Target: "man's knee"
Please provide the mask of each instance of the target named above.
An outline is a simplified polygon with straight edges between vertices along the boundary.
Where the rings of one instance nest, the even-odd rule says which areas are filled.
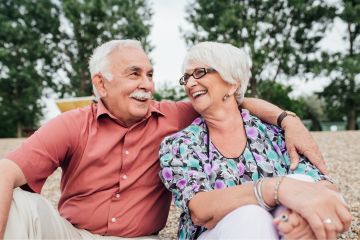
[[[13,190],[13,196],[10,210],[11,210],[9,214],[24,214],[24,213],[34,209],[34,204],[30,196],[31,193],[24,191],[18,188]]]
[[[13,190],[13,196],[8,217],[7,224],[5,231],[5,238],[29,238],[28,232],[29,226],[34,225],[33,223],[37,218],[37,207],[35,201],[33,201],[37,194],[29,193],[18,188]]]

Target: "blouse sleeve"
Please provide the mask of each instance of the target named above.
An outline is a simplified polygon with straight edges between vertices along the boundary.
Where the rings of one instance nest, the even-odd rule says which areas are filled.
[[[166,188],[172,192],[176,206],[180,207],[185,213],[189,214],[188,205],[189,201],[199,192],[212,190],[208,177],[203,170],[202,162],[198,156],[192,141],[183,137],[176,136],[174,137],[168,137],[163,140],[160,149],[160,161],[161,169],[159,174]]]
[[[307,175],[311,177],[316,181],[325,180],[329,181],[333,183],[333,180],[327,175],[325,175],[304,156],[299,154],[299,162],[298,166],[294,171],[290,170],[290,163],[291,163],[289,154],[286,148],[284,133],[284,131],[277,126],[264,123],[268,136],[271,140],[274,148],[277,153],[281,156],[283,161],[287,165],[286,169],[288,169],[288,174],[302,174]]]

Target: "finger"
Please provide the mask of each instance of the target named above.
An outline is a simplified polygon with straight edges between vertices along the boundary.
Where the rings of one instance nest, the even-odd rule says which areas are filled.
[[[304,156],[308,158],[311,162],[313,164],[324,174],[327,175],[329,174],[327,167],[325,163],[325,161],[321,153],[317,147],[316,148],[311,150],[305,151],[304,152]]]
[[[317,239],[326,239],[326,231],[324,225],[322,221],[319,217],[320,216],[315,215],[310,218],[307,218],[305,217],[309,224],[312,230],[316,236]]]
[[[274,218],[273,223],[273,224],[278,225],[280,223],[280,219],[277,217],[278,218]]]
[[[275,211],[275,216],[277,216],[273,219],[273,223],[276,224],[277,224],[282,220],[289,218],[284,216],[288,216],[291,212],[290,210],[283,206],[278,206]]]
[[[341,228],[340,232],[344,232],[348,230],[350,228],[352,217],[350,212],[346,205],[341,205],[336,208],[336,211],[339,217],[342,224],[342,230]]]
[[[336,239],[337,233],[336,229],[336,225],[335,220],[332,220],[336,217],[331,217],[332,221],[331,223],[324,223],[326,231],[327,238],[325,239]]]
[[[212,229],[216,226],[217,222],[212,220],[210,221],[209,221],[203,226],[208,229]]]
[[[345,229],[344,224],[338,219],[334,221],[334,224],[336,237],[341,233],[346,230],[343,229]]]
[[[278,231],[283,235],[285,235],[289,233],[294,229],[292,225],[290,224],[292,223],[287,222],[283,222],[280,221],[279,225],[278,223]]]
[[[300,219],[298,215],[299,214],[293,213],[292,212],[289,216],[289,222],[294,228],[300,224]]]
[[[296,169],[298,165],[299,161],[299,156],[296,150],[297,149],[293,147],[288,149],[289,154],[291,163],[290,167],[290,171],[291,169],[292,171]]]

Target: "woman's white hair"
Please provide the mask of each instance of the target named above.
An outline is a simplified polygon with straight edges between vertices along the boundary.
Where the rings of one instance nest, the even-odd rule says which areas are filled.
[[[185,57],[183,64],[183,72],[185,72],[189,64],[194,63],[203,64],[207,66],[215,69],[220,75],[225,82],[232,84],[240,83],[240,87],[236,90],[235,95],[238,105],[240,105],[244,98],[244,96],[249,80],[251,76],[251,63],[248,54],[242,49],[240,49],[230,44],[214,42],[202,42],[195,45],[190,49]]]
[[[144,51],[140,42],[136,40],[124,39],[126,40],[112,40],[104,43],[96,48],[93,53],[89,60],[89,70],[92,78],[97,74],[101,73],[107,80],[111,81],[113,77],[109,69],[110,67],[110,63],[108,59],[108,55],[114,51],[123,48],[129,47],[138,49]],[[95,86],[93,84],[93,90],[96,98],[99,99],[100,97]]]

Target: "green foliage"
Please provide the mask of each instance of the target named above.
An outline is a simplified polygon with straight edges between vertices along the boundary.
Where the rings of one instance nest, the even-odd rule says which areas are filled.
[[[102,43],[112,39],[136,39],[142,42],[145,50],[152,50],[148,38],[150,31],[150,20],[152,12],[148,5],[146,0],[125,0],[121,1],[115,0],[93,0],[89,1],[77,0],[62,0],[62,5],[63,13],[69,24],[70,32],[64,36],[63,47],[65,61],[68,67],[66,68],[67,74],[70,79],[70,83],[62,92],[78,96],[92,95],[92,88],[90,74],[88,70],[88,60],[93,50]]]
[[[111,39],[119,38],[123,39],[128,38],[141,40],[146,51],[150,51],[151,47],[148,41],[148,37],[150,30],[150,19],[152,14],[146,0],[91,0],[87,1],[79,0],[64,0],[60,1],[44,0],[39,1],[33,0],[1,0],[0,5],[0,131],[0,137],[8,137],[21,136],[23,128],[32,129],[37,128],[38,123],[42,116],[43,107],[40,100],[45,90],[51,89],[61,96],[68,95],[82,96],[92,94],[91,81],[88,70],[88,60],[94,48],[102,43]],[[58,73],[59,69],[64,70],[71,83],[60,82]]]
[[[305,104],[303,101],[292,99],[289,96],[290,94],[293,90],[291,86],[286,86],[282,84],[276,82],[270,81],[262,81],[258,86],[258,94],[260,98],[268,101],[282,108],[296,113],[301,118],[305,117],[306,113],[306,109]]]
[[[166,85],[165,85],[161,87],[160,88],[160,89],[156,91],[154,95],[154,99],[158,101],[165,100],[178,101],[183,100],[187,98],[187,96],[185,92],[183,87],[178,87],[180,86],[174,87],[170,87]]]
[[[311,125],[310,130],[318,131],[321,130],[320,120],[324,120],[324,113],[323,111],[324,107],[324,103],[314,95],[303,98],[294,99],[289,97],[289,96],[293,90],[291,86],[286,86],[282,84],[276,82],[270,81],[262,81],[258,86],[258,93],[260,98],[268,101],[284,109],[294,112],[302,119],[307,119],[311,121]]]
[[[282,0],[274,1],[252,0],[227,0],[217,1],[197,0],[191,2],[187,8],[187,20],[192,24],[194,30],[183,33],[189,45],[203,41],[217,41],[230,43],[238,47],[244,47],[250,53],[253,63],[250,87],[251,96],[256,96],[258,82],[265,80],[276,80],[281,77],[292,76],[305,73],[317,63],[314,55],[318,50],[318,43],[323,37],[335,12],[334,8],[327,6],[324,0],[315,1],[311,0]]]
[[[52,81],[52,77],[58,65],[57,47],[60,37],[59,29],[60,23],[58,18],[59,10],[57,6],[50,0],[35,1],[3,0],[0,3],[0,112],[0,137],[8,137],[21,136],[21,132],[23,128],[36,128],[38,121],[42,115],[42,106],[39,101],[45,87],[55,87]]]
[[[323,68],[318,71],[323,72],[329,76],[332,82],[318,95],[324,98],[329,118],[332,120],[341,120],[346,117],[347,123],[347,129],[352,130],[358,129],[359,127],[356,120],[360,115],[360,13],[360,1],[342,1],[343,6],[337,16],[347,25],[347,30],[346,35],[342,37],[348,47],[346,53],[340,52],[332,54],[326,53],[323,54],[324,62]]]

